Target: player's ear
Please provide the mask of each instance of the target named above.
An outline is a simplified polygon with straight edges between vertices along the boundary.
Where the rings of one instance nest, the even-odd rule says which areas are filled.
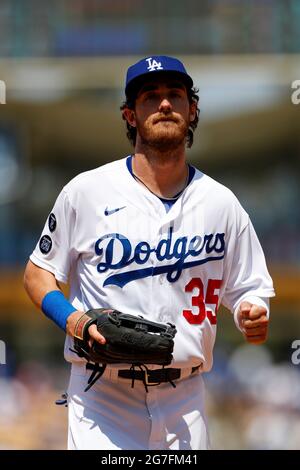
[[[130,126],[135,127],[136,127],[136,121],[135,114],[134,110],[129,108],[125,108],[123,111],[123,118],[127,121]]]
[[[196,116],[197,112],[197,103],[194,101],[193,100],[191,104],[190,102],[190,122],[193,122]]]

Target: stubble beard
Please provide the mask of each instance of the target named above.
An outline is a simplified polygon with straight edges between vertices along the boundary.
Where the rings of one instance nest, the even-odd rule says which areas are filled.
[[[137,131],[139,135],[141,144],[154,149],[162,153],[168,153],[178,149],[179,146],[185,145],[188,134],[189,124],[182,117],[176,118],[176,122],[156,122],[155,120],[148,118],[143,124],[137,123]]]

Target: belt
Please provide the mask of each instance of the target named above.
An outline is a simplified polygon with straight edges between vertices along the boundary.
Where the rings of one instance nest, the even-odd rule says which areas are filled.
[[[142,365],[134,365],[129,369],[122,370],[118,370],[118,377],[132,380],[132,387],[133,389],[135,380],[139,380],[143,382],[146,390],[148,393],[148,386],[158,385],[164,382],[169,382],[175,389],[176,387],[173,381],[179,379],[182,374],[182,370],[175,368],[163,368],[155,370],[149,370],[146,366],[141,364]],[[85,368],[93,371],[89,379],[88,380],[88,384],[84,391],[86,391],[102,376],[106,368],[106,364],[103,365],[87,363]],[[197,371],[202,365],[202,364],[191,368],[190,376]],[[136,371],[135,367],[140,368]]]
[[[118,375],[119,377],[128,379],[144,381],[143,382],[148,385],[157,385],[164,382],[170,382],[179,379],[181,375],[181,369],[175,368],[164,368],[155,370],[151,370],[144,368],[146,369],[140,370],[129,369],[125,370],[119,370]],[[200,365],[195,367],[191,368],[191,375],[199,369]]]

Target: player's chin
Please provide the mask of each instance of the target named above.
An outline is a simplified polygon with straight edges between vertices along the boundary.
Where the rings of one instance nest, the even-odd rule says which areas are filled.
[[[176,146],[180,144],[185,140],[186,136],[185,132],[182,132],[181,128],[171,126],[169,127],[161,128],[157,129],[153,136],[155,140],[159,143],[166,144],[168,144]]]
[[[248,343],[256,345],[259,345],[265,343],[267,339],[267,335],[249,336],[245,335],[245,339],[246,339]]]

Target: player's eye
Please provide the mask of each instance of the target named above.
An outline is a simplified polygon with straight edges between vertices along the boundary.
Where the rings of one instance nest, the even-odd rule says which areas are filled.
[[[170,97],[174,98],[181,97],[182,97],[182,93],[178,90],[174,90],[170,92]]]
[[[151,91],[147,92],[146,92],[144,96],[144,99],[147,100],[155,99],[157,96],[157,94],[155,92]]]

